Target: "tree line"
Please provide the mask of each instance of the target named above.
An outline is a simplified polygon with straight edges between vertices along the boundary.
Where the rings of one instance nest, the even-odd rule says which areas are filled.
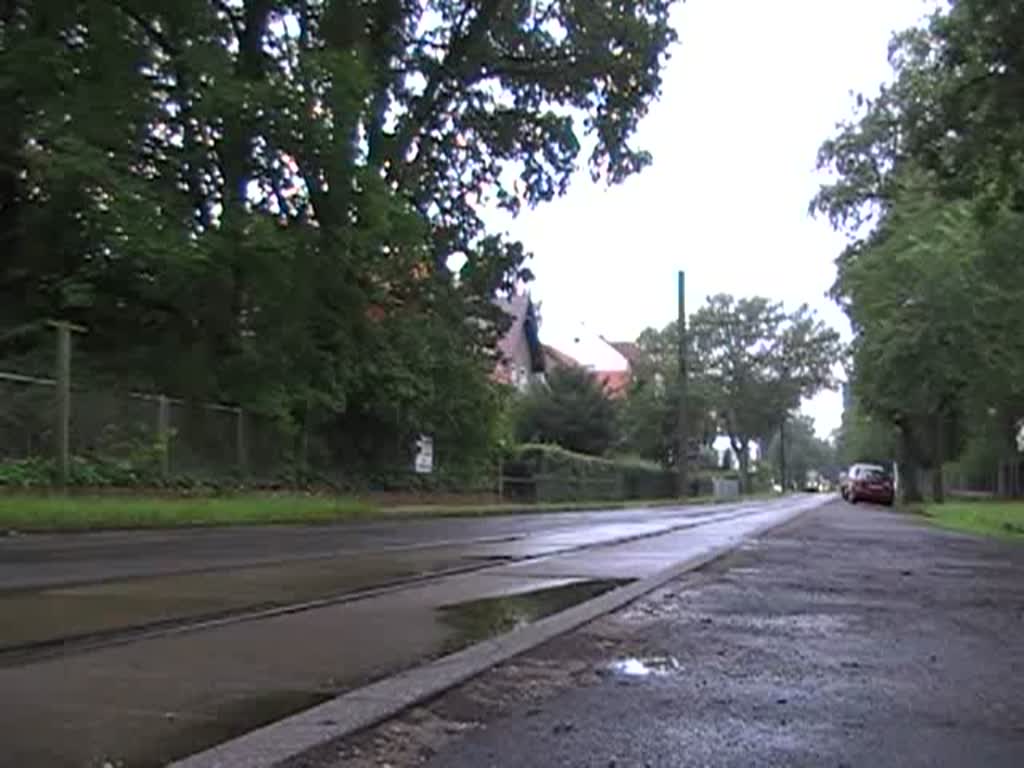
[[[922,497],[919,475],[930,474],[932,496],[943,499],[943,466],[956,461],[990,474],[1000,464],[1007,469],[1019,464],[1018,438],[1024,416],[1024,186],[1024,100],[1024,3],[1014,0],[958,0],[931,15],[922,26],[895,34],[888,51],[894,79],[872,96],[857,95],[854,114],[820,147],[819,166],[832,174],[810,205],[850,239],[837,260],[838,276],[832,292],[851,320],[855,333],[851,362],[854,404],[844,423],[841,442],[848,457],[895,456],[901,464],[905,495],[913,501]],[[998,489],[1005,493],[1021,493],[1017,472],[1005,472]]]
[[[596,375],[581,368],[558,368],[548,374],[546,383],[535,388],[516,407],[514,420],[517,439],[549,441],[580,452],[602,454],[613,452],[632,455],[670,467],[678,463],[680,412],[685,413],[688,450],[699,464],[715,466],[718,455],[710,449],[719,435],[728,437],[742,482],[750,489],[752,445],[757,444],[778,471],[782,462],[778,441],[788,421],[792,463],[786,477],[801,482],[807,470],[830,470],[835,463],[827,443],[815,437],[812,422],[796,413],[803,399],[835,384],[832,371],[842,352],[839,336],[805,306],[787,312],[782,304],[762,297],[740,298],[722,294],[713,296],[690,317],[685,343],[681,343],[678,323],[645,330],[636,341],[639,353],[633,365],[629,388],[622,400],[611,399]],[[680,375],[680,351],[685,349],[688,379],[684,407]]]
[[[51,356],[35,330],[48,319],[67,320],[89,328],[78,342],[77,371],[88,365],[94,385],[164,392],[191,399],[236,402],[277,418],[283,427],[316,434],[336,462],[401,461],[414,432],[432,432],[454,460],[485,458],[501,427],[502,399],[489,382],[496,340],[508,324],[492,299],[531,279],[523,244],[487,230],[481,215],[490,206],[515,212],[561,195],[580,166],[595,179],[617,184],[652,160],[634,141],[636,127],[661,89],[661,71],[676,35],[669,23],[670,0],[605,3],[395,0],[8,0],[0,4],[0,295],[0,360],[13,367]],[[453,256],[465,261],[456,276],[447,266]]]

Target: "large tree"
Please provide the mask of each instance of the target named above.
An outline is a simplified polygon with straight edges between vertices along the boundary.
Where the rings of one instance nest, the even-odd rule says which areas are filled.
[[[694,369],[704,380],[711,408],[716,415],[721,433],[728,436],[745,486],[749,485],[750,445],[756,440],[763,440],[774,432],[803,399],[832,384],[832,368],[839,358],[840,348],[838,334],[826,326],[805,305],[788,314],[781,304],[760,297],[735,299],[727,294],[713,296],[691,318],[691,332]]]
[[[850,315],[856,333],[855,380],[857,398],[868,414],[899,427],[906,490],[915,497],[917,468],[932,468],[933,493],[942,498],[941,464],[956,457],[972,424],[992,418],[999,424],[1005,457],[1016,461],[1016,431],[1024,412],[1021,337],[1024,261],[1020,258],[1024,199],[1020,93],[1024,91],[1024,10],[1020,3],[997,0],[963,0],[932,16],[924,27],[897,34],[889,51],[895,78],[873,98],[857,97],[858,113],[821,147],[820,164],[835,174],[811,204],[851,239],[838,261],[839,272],[834,294]]]

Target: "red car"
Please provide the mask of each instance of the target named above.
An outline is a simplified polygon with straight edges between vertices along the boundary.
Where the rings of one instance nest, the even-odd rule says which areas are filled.
[[[892,506],[894,502],[894,486],[892,477],[881,465],[857,464],[850,467],[846,495],[851,504],[864,501]]]

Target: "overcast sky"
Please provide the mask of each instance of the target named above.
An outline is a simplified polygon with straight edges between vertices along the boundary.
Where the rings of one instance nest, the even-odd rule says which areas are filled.
[[[847,338],[850,330],[844,316],[825,295],[834,278],[833,260],[845,242],[825,222],[809,218],[806,207],[822,179],[814,170],[817,147],[852,110],[851,90],[872,93],[890,75],[885,52],[892,32],[918,23],[935,4],[922,0],[690,0],[677,7],[674,19],[680,39],[665,72],[663,95],[642,124],[638,143],[654,155],[654,165],[614,189],[592,184],[585,172],[578,175],[567,196],[502,224],[534,253],[532,295],[543,302],[541,337],[564,335],[566,328],[581,322],[612,339],[634,339],[646,326],[664,327],[676,314],[676,270],[686,269],[688,313],[694,312],[708,294],[765,295],[794,307],[806,301]],[[823,436],[840,424],[842,407],[839,393],[824,393],[804,406]]]

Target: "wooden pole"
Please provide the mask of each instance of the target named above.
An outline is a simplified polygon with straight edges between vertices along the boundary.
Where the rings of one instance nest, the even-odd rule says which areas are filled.
[[[245,412],[243,408],[239,407],[236,413],[236,439],[237,461],[238,472],[243,479],[248,476],[248,454],[246,442],[247,437],[246,433]]]
[[[71,335],[72,331],[85,332],[84,328],[66,322],[52,321],[48,323],[57,330],[55,369],[56,392],[55,457],[61,486],[66,487],[70,479],[70,432],[71,410],[71,360],[72,350]]]
[[[160,464],[161,478],[166,481],[170,475],[170,403],[166,395],[161,394],[158,398],[157,434],[161,452],[160,457]]]
[[[788,492],[787,479],[786,457],[785,448],[785,433],[786,415],[784,412],[780,426],[780,483],[783,493]]]

